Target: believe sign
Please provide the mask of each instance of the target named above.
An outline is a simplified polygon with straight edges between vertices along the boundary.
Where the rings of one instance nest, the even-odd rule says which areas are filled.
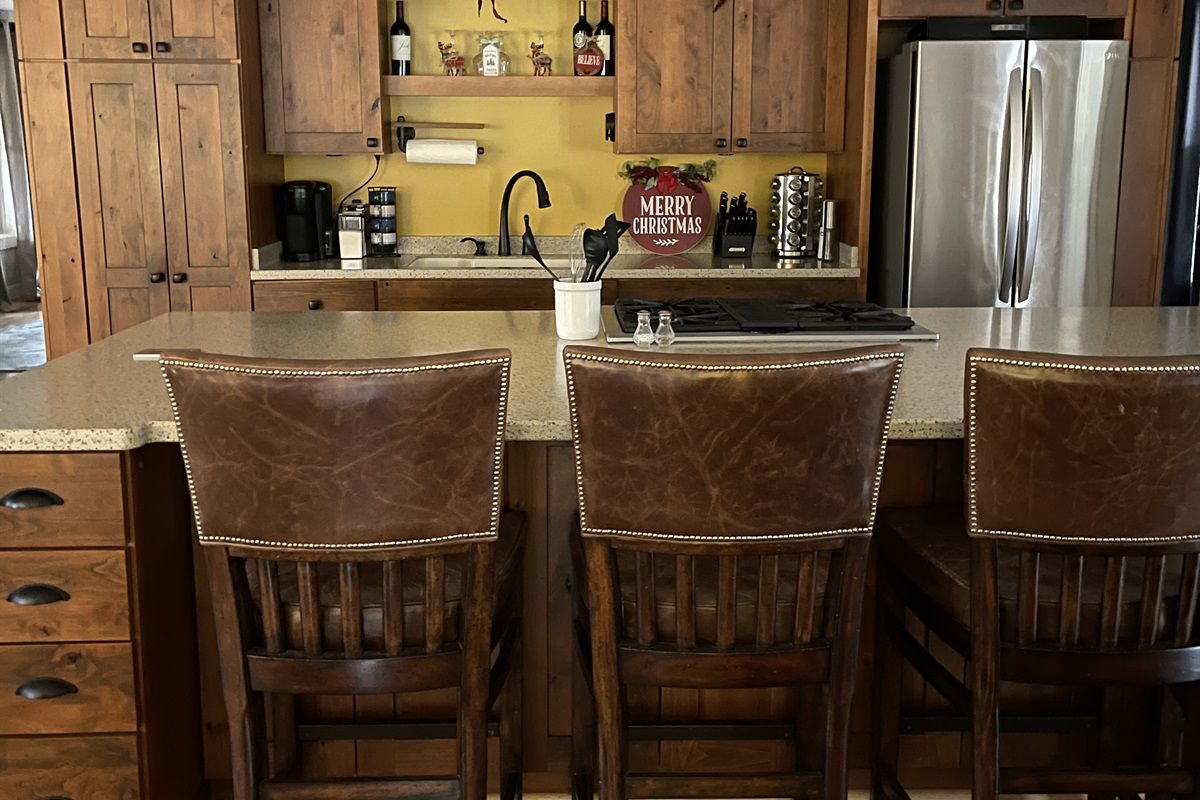
[[[640,246],[653,253],[667,255],[683,253],[693,249],[703,238],[712,216],[711,202],[705,188],[693,189],[678,181],[659,181],[657,185],[649,189],[638,183],[633,184],[627,192],[623,204],[623,218],[631,224],[630,235]]]

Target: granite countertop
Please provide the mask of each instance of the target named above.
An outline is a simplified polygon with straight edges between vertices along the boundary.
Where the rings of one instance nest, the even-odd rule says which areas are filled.
[[[192,348],[246,355],[321,358],[366,358],[438,353],[489,347],[510,347],[514,356],[507,438],[514,440],[568,440],[569,429],[561,351],[567,344],[556,339],[553,312],[498,312],[181,313],[162,316],[31,371],[0,380],[0,450],[123,450],[174,439],[174,429],[157,362],[134,361],[131,354],[145,349]],[[959,438],[962,434],[962,387],[965,350],[973,345],[1081,354],[1136,355],[1200,353],[1200,308],[980,309],[910,309],[918,323],[941,333],[941,342],[904,344],[907,356],[890,433],[897,439]],[[833,348],[829,345],[802,346],[743,343],[735,345],[676,345],[666,350],[677,352],[779,352]]]
[[[779,259],[768,253],[754,253],[740,259],[721,259],[710,254],[694,252],[678,256],[631,254],[617,256],[603,276],[609,279],[667,278],[680,279],[713,278],[732,279],[743,278],[859,278],[859,267],[810,259]],[[454,258],[475,259],[470,255],[412,254],[389,257],[374,257],[356,261],[334,259],[303,263],[275,263],[250,271],[251,281],[355,279],[378,280],[427,279],[539,279],[547,276],[532,260],[527,259],[528,267],[417,268],[413,266],[417,260],[429,258]],[[566,257],[560,254],[545,253],[545,258],[557,261]],[[495,256],[477,258],[484,264]]]

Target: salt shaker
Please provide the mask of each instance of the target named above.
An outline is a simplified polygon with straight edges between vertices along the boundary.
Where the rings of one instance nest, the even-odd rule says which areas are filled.
[[[659,321],[657,329],[654,335],[654,342],[661,346],[668,346],[674,343],[676,336],[672,323],[671,312],[665,310],[659,312]]]
[[[640,347],[648,347],[653,344],[655,340],[655,336],[650,324],[650,311],[643,310],[637,313],[637,327],[633,335],[634,344]]]

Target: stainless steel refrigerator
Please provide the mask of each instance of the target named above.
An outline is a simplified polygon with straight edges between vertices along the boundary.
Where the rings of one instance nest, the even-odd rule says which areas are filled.
[[[881,102],[878,132],[876,247],[871,282],[873,299],[892,307],[947,306],[1081,306],[1110,304],[1128,65],[1128,43],[1104,40],[1010,40],[1002,41],[925,41],[910,43],[880,73]]]

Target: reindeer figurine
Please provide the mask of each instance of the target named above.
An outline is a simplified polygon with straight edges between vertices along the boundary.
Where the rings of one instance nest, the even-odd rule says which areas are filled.
[[[534,73],[535,76],[548,76],[552,75],[552,68],[553,58],[544,53],[545,47],[544,42],[531,42],[530,48],[531,50],[529,57],[533,63]]]
[[[438,46],[440,53],[444,74],[448,76],[461,76],[465,74],[465,58],[457,52],[454,42],[443,42],[439,41]]]

